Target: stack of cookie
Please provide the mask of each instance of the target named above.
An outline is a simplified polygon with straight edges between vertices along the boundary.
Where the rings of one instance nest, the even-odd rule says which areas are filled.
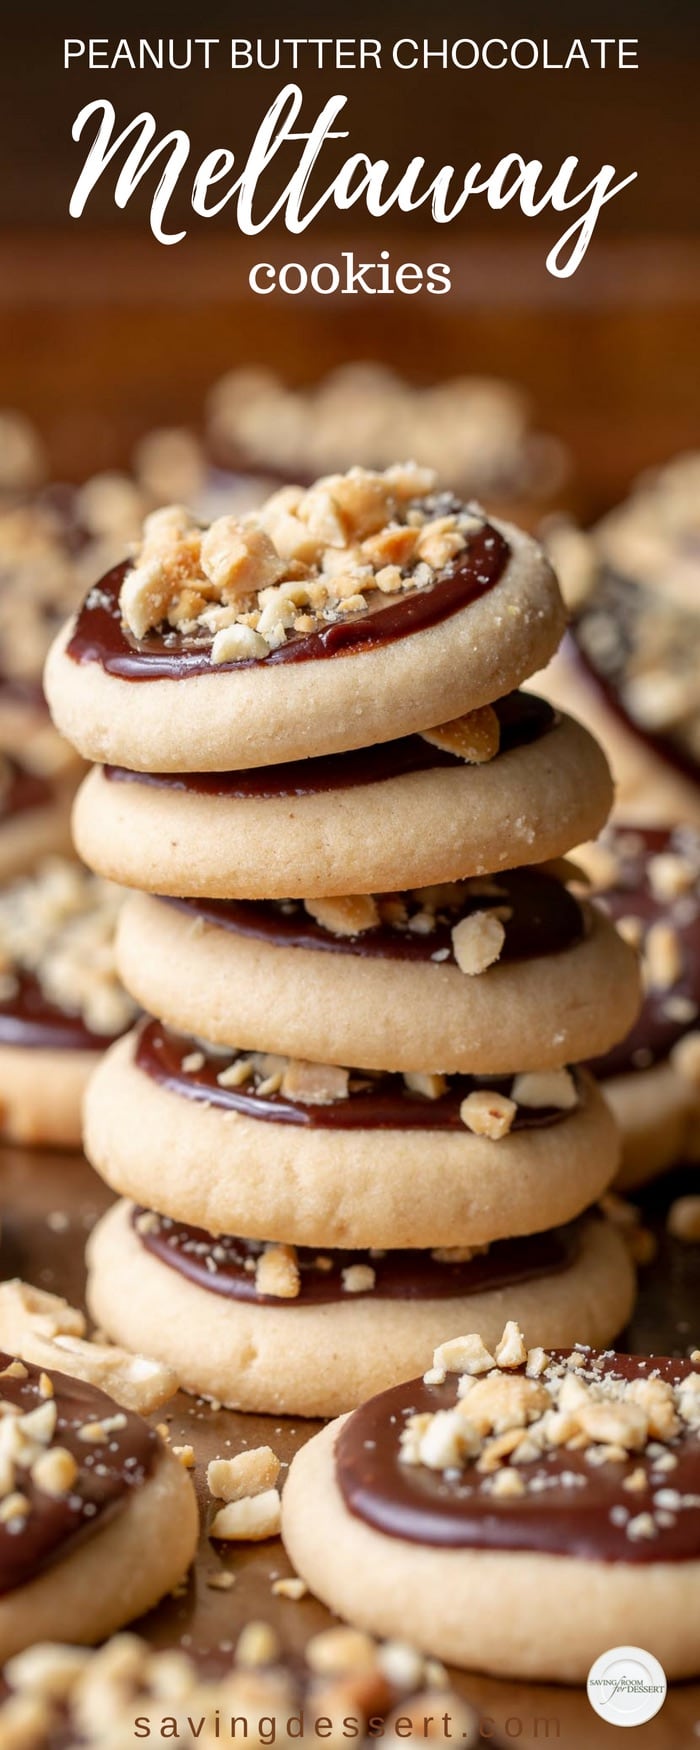
[[[539,547],[518,530],[435,490],[433,475],[412,465],[325,478],[308,490],[284,488],[242,523],[224,516],[203,531],[177,506],[148,518],[140,552],[105,577],[53,647],[46,674],[56,724],[95,765],[78,796],[74,826],[79,851],[93,869],[136,889],[121,922],[120,974],[148,1017],[106,1055],[87,1092],[86,1147],[95,1167],[122,1198],[91,1237],[89,1298],[97,1322],[127,1345],[171,1361],[186,1388],[242,1408],[330,1415],[415,1372],[428,1347],[469,1324],[495,1341],[507,1315],[525,1320],[533,1343],[608,1342],[630,1311],[634,1281],[619,1236],[591,1208],[616,1172],[616,1127],[590,1076],[571,1065],[604,1051],[631,1026],[638,1000],[636,958],[608,921],[573,896],[563,852],[600,829],[612,800],[608,769],[595,741],[574,722],[516,688],[555,650],[564,621],[557,583]]]

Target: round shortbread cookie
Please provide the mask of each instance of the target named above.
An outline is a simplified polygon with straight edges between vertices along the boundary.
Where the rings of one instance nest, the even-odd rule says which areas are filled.
[[[362,781],[344,782],[342,765],[320,778],[309,763],[285,794],[283,766],[265,775],[262,797],[241,773],[220,780],[220,794],[198,787],[198,779],[137,778],[116,768],[93,769],[78,792],[73,819],[75,842],[90,867],[122,883],[155,892],[198,897],[282,898],[400,890],[557,857],[575,843],[598,832],[608,813],[613,793],[606,761],[596,743],[571,719],[561,718],[530,742],[500,753],[486,765],[441,764],[438,754],[426,768],[386,777],[383,749],[362,756]],[[371,782],[373,753],[378,780]]]
[[[282,757],[290,760],[370,745],[449,720],[498,698],[548,661],[564,630],[564,611],[556,579],[539,545],[509,524],[491,526],[476,512],[462,552],[428,577],[428,587],[401,589],[396,598],[379,593],[379,609],[354,596],[361,607],[337,623],[319,618],[307,634],[281,632],[281,646],[266,650],[261,636],[246,628],[252,654],[212,662],[213,629],[186,654],[187,639],[171,627],[135,637],[124,629],[118,600],[129,566],[109,574],[54,642],[45,671],[45,688],[56,726],[85,758],[147,771],[211,771],[262,766]],[[169,547],[158,564],[162,601],[167,606]],[[261,577],[266,586],[280,558],[274,550]],[[183,587],[176,557],[174,590]],[[207,601],[217,600],[210,581]]]
[[[299,905],[191,904],[131,894],[121,915],[118,944],[119,974],[140,1005],[176,1030],[247,1049],[374,1068],[500,1073],[517,1061],[523,1069],[548,1069],[604,1051],[629,1028],[639,1007],[635,956],[601,914],[580,905],[552,875],[520,870],[499,882],[476,882],[489,896],[472,895],[468,883],[441,894],[395,895],[368,908],[369,924],[360,924],[364,907],[353,900],[319,903],[317,918]],[[472,939],[450,935],[463,919],[474,919],[474,954],[494,952],[479,941],[479,921],[499,906],[505,912],[504,939],[498,961],[471,975],[459,968],[454,949],[466,956]],[[346,915],[361,926],[355,935],[333,933],[331,922]],[[398,905],[400,926],[380,921]]]
[[[699,1466],[696,1430],[681,1422],[680,1453],[670,1477],[682,1479],[687,1498],[668,1487],[664,1445],[650,1438],[646,1416],[629,1404],[638,1424],[636,1449],[596,1465],[594,1437],[585,1431],[579,1449],[548,1445],[511,1465],[504,1435],[500,1456],[478,1471],[479,1455],[499,1446],[491,1437],[498,1396],[504,1412],[523,1389],[554,1403],[541,1381],[502,1371],[476,1379],[467,1368],[462,1451],[455,1433],[448,1451],[457,1382],[427,1387],[420,1378],[382,1396],[315,1435],[294,1457],[283,1495],[283,1539],[294,1568],[330,1609],[363,1630],[403,1637],[449,1663],[517,1679],[583,1683],[596,1657],[620,1644],[640,1647],[657,1656],[670,1679],[694,1675],[700,1666],[696,1623],[700,1604]],[[618,1404],[588,1401],[598,1370],[617,1366],[623,1386],[658,1369],[670,1383],[688,1375],[689,1363],[578,1353],[579,1413],[617,1421]],[[471,1394],[482,1399],[486,1430],[467,1421]],[[514,1445],[529,1434],[515,1409],[508,1423]],[[574,1385],[558,1357],[553,1383]],[[410,1421],[415,1407],[427,1419],[422,1432]],[[401,1463],[399,1441],[405,1427],[405,1451],[416,1455]],[[448,1411],[447,1429],[434,1420],[443,1407]],[[672,1513],[663,1507],[664,1493],[675,1500]]]
[[[173,1366],[184,1388],[240,1409],[262,1413],[327,1417],[359,1404],[370,1394],[411,1376],[438,1343],[476,1322],[491,1342],[497,1341],[507,1315],[523,1319],[539,1343],[579,1330],[589,1343],[605,1343],[617,1333],[632,1309],[635,1277],[623,1243],[610,1225],[596,1218],[583,1221],[579,1245],[567,1266],[501,1287],[445,1298],[382,1298],[377,1292],[351,1293],[315,1305],[234,1298],[201,1285],[148,1250],[133,1227],[131,1205],[121,1201],[100,1221],[88,1244],[90,1311],[100,1326],[127,1348],[142,1348],[147,1339],[150,1353]]]
[[[343,1107],[361,1101],[359,1118],[348,1126],[344,1110],[337,1123],[332,1109],[262,1096],[251,1100],[240,1088],[219,1086],[211,1067],[179,1071],[179,1063],[204,1058],[194,1041],[178,1040],[155,1024],[115,1044],[99,1064],[88,1087],[84,1108],[86,1152],[93,1166],[114,1191],[211,1232],[226,1232],[320,1246],[378,1246],[473,1245],[566,1223],[601,1195],[617,1169],[618,1139],[612,1117],[593,1081],[577,1074],[578,1103],[573,1109],[494,1139],[471,1132],[459,1118],[459,1101],[436,1122],[437,1100],[398,1093],[369,1127],[363,1094],[350,1094]],[[292,1113],[292,1121],[270,1118],[274,1111]]]
[[[85,1091],[97,1060],[95,1050],[26,1048],[0,1045],[0,1134],[4,1140],[28,1146],[41,1145],[59,1148],[80,1149],[82,1140],[82,1105]]]
[[[28,870],[40,859],[54,853],[68,852],[71,846],[70,821],[71,789],[26,767],[15,757],[0,752],[0,884],[9,881]]]
[[[670,1062],[663,1062],[648,1069],[610,1078],[600,1083],[600,1088],[614,1115],[621,1136],[621,1159],[615,1182],[616,1190],[630,1191],[679,1164],[700,1159],[700,1090],[676,1072]]]
[[[690,778],[660,756],[654,745],[609,703],[590,672],[584,669],[572,640],[567,639],[545,670],[536,674],[528,684],[537,694],[549,699],[553,706],[571,711],[603,747],[611,766],[615,788],[614,818],[621,822],[630,821],[636,824],[687,823],[700,827],[700,789]]]
[[[637,825],[609,827],[598,844],[581,847],[577,855],[591,877],[595,902],[613,919],[641,954],[644,997],[633,1028],[604,1053],[593,1057],[592,1066],[622,1131],[622,1154],[619,1183],[624,1189],[640,1184],[682,1160],[697,1155],[700,1132],[700,832],[686,824],[669,829]]]
[[[183,1576],[193,1558],[199,1533],[196,1496],[184,1469],[140,1418],[124,1410],[104,1393],[57,1373],[49,1375],[54,1392],[47,1396],[43,1371],[15,1361],[0,1378],[0,1398],[10,1397],[21,1413],[38,1411],[41,1418],[58,1414],[54,1432],[33,1426],[25,1457],[16,1464],[15,1492],[28,1503],[28,1511],[12,1520],[13,1532],[3,1537],[0,1562],[4,1582],[0,1599],[0,1657],[3,1661],[38,1640],[96,1643],[155,1605]]]
[[[118,980],[114,963],[114,934],[122,895],[74,862],[52,856],[35,871],[0,890],[0,948],[4,965],[0,993],[0,1135],[16,1143],[78,1148],[81,1142],[81,1108],[85,1087],[100,1054],[135,1021],[136,1007]]]

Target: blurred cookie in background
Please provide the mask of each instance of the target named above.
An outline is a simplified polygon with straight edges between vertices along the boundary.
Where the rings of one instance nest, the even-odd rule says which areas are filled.
[[[38,771],[13,756],[0,752],[0,883],[10,880],[30,869],[38,859],[54,852],[69,852],[71,844],[70,819],[72,788],[63,777]]]
[[[137,1008],[118,981],[114,955],[114,937],[122,896],[120,890],[62,857],[44,859],[36,872],[0,889],[0,1134],[8,1141],[64,1147],[80,1147],[82,1094],[100,1053],[133,1023]]]
[[[30,420],[14,409],[0,409],[0,508],[22,500],[28,492],[34,491],[47,477],[47,460],[43,445],[38,433]]]
[[[207,439],[212,460],[218,467],[248,477],[256,502],[280,479],[306,483],[319,475],[357,465],[381,470],[401,456],[435,469],[439,478],[463,496],[481,498],[488,509],[530,528],[560,500],[570,473],[569,458],[560,440],[534,430],[528,397],[515,385],[492,378],[461,375],[419,388],[378,362],[353,362],[329,372],[313,385],[293,389],[265,368],[231,370],[212,388],[207,405]]]
[[[44,698],[41,678],[46,652],[59,625],[82,598],[95,579],[124,554],[137,534],[150,501],[142,488],[123,473],[97,475],[82,485],[32,485],[28,467],[23,475],[24,491],[20,491],[19,445],[13,458],[11,437],[16,417],[0,413],[0,748],[20,754],[24,762],[41,774],[62,774],[78,767],[74,753],[52,727]],[[15,492],[4,491],[4,477],[15,479]]]
[[[582,847],[575,855],[591,879],[594,900],[616,924],[623,937],[640,952],[644,992],[643,1005],[637,1021],[624,1040],[590,1063],[622,1131],[622,1158],[616,1186],[625,1190],[639,1185],[680,1162],[700,1161],[700,832],[689,827],[672,829],[608,827],[599,842]]]
[[[638,822],[665,824],[684,821],[700,825],[700,453],[678,457],[657,473],[643,476],[628,498],[587,535],[565,523],[553,524],[547,532],[547,546],[573,617],[570,635],[545,675],[533,679],[533,687],[580,718],[604,744],[617,785],[616,815]]]

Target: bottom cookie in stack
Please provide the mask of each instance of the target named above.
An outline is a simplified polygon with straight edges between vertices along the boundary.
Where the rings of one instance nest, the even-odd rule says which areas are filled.
[[[584,1343],[552,1352],[527,1346],[517,1325],[509,1322],[494,1353],[476,1333],[444,1343],[427,1374],[380,1396],[311,1439],[293,1460],[283,1498],[283,1539],[297,1571],[327,1606],[360,1628],[384,1635],[407,1634],[422,1650],[458,1665],[528,1680],[584,1681],[594,1661],[613,1646],[641,1647],[659,1659],[668,1677],[693,1676],[700,1668],[697,1626],[700,1603],[700,1354],[686,1360],[595,1352]]]
[[[631,1311],[635,1283],[623,1241],[605,1220],[584,1213],[605,1190],[616,1168],[618,1148],[614,1123],[592,1079],[580,1070],[502,1077],[397,1075],[219,1051],[148,1020],[107,1054],[87,1090],[85,1141],[90,1160],[124,1200],[100,1222],[89,1244],[89,1303],[97,1323],[129,1347],[143,1348],[171,1364],[187,1389],[242,1409],[309,1415],[331,1415],[414,1371],[425,1351],[468,1319],[497,1334],[506,1315],[526,1318],[537,1342],[564,1341],[573,1330],[590,1342],[606,1343]]]
[[[174,1369],[184,1389],[238,1409],[311,1417],[336,1415],[415,1372],[427,1350],[467,1321],[477,1321],[488,1343],[496,1342],[507,1315],[525,1320],[539,1343],[573,1340],[573,1333],[584,1331],[587,1343],[604,1344],[624,1325],[634,1299],[634,1273],[623,1238],[603,1216],[593,1211],[559,1228],[475,1248],[323,1250],[213,1235],[121,1200],[101,1221],[88,1245],[90,1311],[101,1327],[131,1350],[147,1342],[151,1352]]]

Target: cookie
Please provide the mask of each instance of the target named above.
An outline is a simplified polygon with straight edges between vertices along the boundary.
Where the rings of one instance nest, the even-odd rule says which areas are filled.
[[[53,852],[68,852],[70,848],[70,796],[64,786],[34,770],[13,756],[0,753],[0,884],[11,880],[33,866],[37,860]]]
[[[311,1439],[293,1460],[283,1498],[283,1538],[294,1567],[329,1608],[362,1629],[409,1637],[420,1649],[452,1663],[510,1678],[582,1683],[597,1656],[618,1645],[640,1646],[658,1658],[669,1678],[689,1677],[700,1670],[697,1622],[700,1603],[700,1375],[692,1361],[590,1351],[528,1349],[516,1324],[509,1322],[494,1353],[476,1334],[447,1342],[426,1376],[382,1394]]]
[[[133,893],[121,914],[117,957],[122,978],[141,1006],[175,1029],[224,1045],[233,1038],[246,1049],[395,1070],[500,1073],[517,1061],[523,1069],[547,1069],[603,1051],[627,1029],[639,1008],[635,956],[600,914],[580,903],[557,876],[536,868],[417,892],[302,902],[171,901]]]
[[[340,756],[268,767],[263,773],[145,775],[109,766],[92,770],[78,793],[72,821],[80,856],[101,874],[148,891],[195,897],[284,898],[395,891],[555,858],[582,838],[595,836],[609,813],[612,791],[607,765],[595,742],[571,719],[553,716],[551,708],[521,693],[497,705],[499,747],[485,764],[467,763],[463,755],[420,735]]]
[[[625,1189],[642,1183],[681,1160],[696,1156],[700,1145],[700,832],[690,828],[628,827],[608,828],[599,844],[582,848],[577,856],[592,877],[594,902],[614,921],[641,955],[645,995],[639,1017],[626,1037],[593,1060],[592,1066],[622,1131],[622,1157],[618,1183]]]
[[[123,555],[125,544],[136,536],[148,501],[125,476],[112,474],[94,477],[79,488],[31,484],[7,503],[0,503],[0,747],[31,759],[32,766],[48,773],[77,772],[75,753],[53,728],[40,682],[48,648],[67,615],[77,607],[86,589],[103,570]]]
[[[40,1639],[95,1643],[156,1604],[183,1577],[194,1554],[199,1530],[195,1495],[185,1471],[140,1416],[123,1409],[99,1388],[3,1355],[0,1361],[0,1396],[5,1453],[0,1521],[0,1658],[4,1660]]]
[[[114,936],[121,894],[74,863],[51,857],[35,873],[0,891],[0,1133],[7,1139],[26,1144],[80,1147],[81,1111],[84,1088],[101,1052],[133,1023],[137,1008],[118,981],[114,964]]]
[[[499,1079],[416,1077],[408,1087],[402,1077],[211,1051],[150,1021],[108,1051],[88,1086],[85,1104],[85,1148],[92,1165],[116,1192],[211,1232],[229,1232],[325,1247],[477,1244],[565,1223],[595,1200],[612,1180],[619,1146],[613,1120],[593,1081],[577,1071]]]
[[[549,546],[574,616],[567,663],[554,663],[552,698],[560,698],[599,735],[611,759],[618,790],[618,813],[643,822],[700,822],[700,570],[697,543],[697,506],[700,483],[700,453],[680,457],[656,473],[642,477],[628,499],[594,528],[588,539],[569,529],[555,529]]]
[[[57,727],[85,757],[143,771],[227,771],[301,759],[389,741],[484,706],[504,694],[549,659],[563,631],[564,615],[557,582],[539,546],[511,525],[490,525],[484,513],[434,489],[434,476],[407,464],[377,475],[356,469],[318,482],[308,490],[285,488],[244,519],[222,516],[204,531],[177,505],[148,517],[139,554],[103,578],[52,647],[44,674],[47,693]]]
[[[622,1240],[609,1224],[594,1216],[524,1241],[506,1241],[468,1260],[428,1252],[308,1251],[212,1236],[121,1202],[102,1219],[90,1239],[88,1297],[92,1316],[119,1341],[136,1348],[146,1340],[156,1357],[173,1366],[184,1388],[240,1409],[272,1414],[331,1416],[361,1403],[367,1395],[411,1376],[423,1356],[455,1330],[476,1319],[495,1343],[507,1312],[525,1319],[542,1342],[583,1329],[589,1342],[606,1342],[620,1329],[631,1309],[634,1293],[633,1271]]]
[[[449,1685],[447,1674],[404,1643],[374,1644],[369,1636],[349,1636],[342,1626],[321,1627],[301,1648],[286,1644],[268,1619],[246,1620],[238,1633],[223,1610],[220,1617],[237,1643],[211,1671],[179,1645],[174,1656],[172,1646],[154,1646],[135,1634],[117,1637],[98,1650],[41,1644],[14,1658],[3,1672],[3,1692],[0,1701],[0,1735],[7,1746],[28,1744],[26,1726],[31,1727],[31,1750],[55,1750],[59,1744],[79,1744],[82,1750],[104,1750],[105,1728],[115,1745],[126,1746],[146,1729],[163,1740],[176,1734],[184,1744],[199,1742],[199,1732],[211,1722],[210,1745],[220,1734],[221,1722],[235,1721],[238,1735],[255,1719],[267,1737],[284,1721],[304,1722],[302,1742],[345,1734],[364,1742],[380,1733],[385,1743],[397,1744],[403,1737],[427,1734],[438,1718],[471,1750],[486,1737],[494,1750],[502,1750],[503,1740],[494,1738],[491,1721]],[[271,1599],[265,1613],[280,1612]],[[283,1615],[280,1627],[286,1640],[287,1623]],[[210,1583],[219,1576],[211,1569]]]
[[[317,472],[359,464],[373,469],[390,464],[397,454],[407,453],[465,494],[483,497],[491,509],[518,508],[514,520],[533,528],[548,501],[558,495],[570,472],[570,461],[560,440],[534,430],[526,396],[510,382],[478,376],[457,376],[418,388],[380,362],[354,361],[330,371],[309,387],[291,388],[266,369],[243,367],[227,373],[210,392],[207,408],[208,449],[218,464],[248,477],[312,479]]]
[[[533,677],[532,685],[537,694],[546,697],[555,707],[569,710],[602,746],[610,763],[615,786],[615,820],[657,824],[691,823],[700,827],[700,787],[683,772],[674,768],[606,699],[594,678],[584,667],[579,650],[572,636],[568,633],[562,645],[546,669]]]

